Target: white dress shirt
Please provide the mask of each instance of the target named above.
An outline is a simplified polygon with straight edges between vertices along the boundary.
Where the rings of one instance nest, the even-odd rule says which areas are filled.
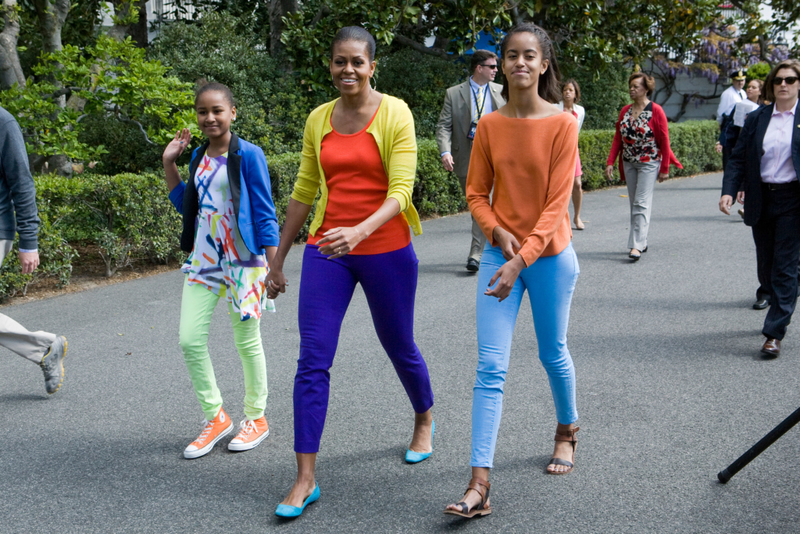
[[[732,86],[724,91],[720,97],[720,102],[717,111],[717,122],[721,124],[723,115],[729,115],[737,103],[746,99],[746,94],[744,90],[737,90]]]
[[[470,98],[472,114],[472,120],[478,122],[476,121],[480,118],[475,116],[475,112],[480,106],[476,104],[475,95],[477,94],[479,98],[483,99],[483,107],[481,116],[485,116],[493,111],[492,104],[492,100],[490,94],[489,84],[479,85],[470,76],[469,80],[471,96]]]
[[[797,101],[794,107],[787,111],[781,112],[774,108],[762,145],[763,153],[760,166],[762,182],[775,184],[788,183],[798,179],[792,160],[791,153],[795,114],[797,109]]]

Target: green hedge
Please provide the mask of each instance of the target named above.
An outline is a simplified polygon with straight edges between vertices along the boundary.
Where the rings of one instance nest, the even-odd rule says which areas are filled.
[[[161,173],[108,175],[86,175],[72,179],[54,176],[36,177],[37,201],[42,221],[39,235],[41,266],[33,276],[21,274],[16,253],[10,255],[0,270],[0,300],[24,292],[30,284],[45,278],[55,278],[60,286],[68,283],[76,253],[74,246],[94,245],[102,256],[108,277],[136,259],[156,263],[163,263],[183,256],[179,248],[181,218],[168,199],[165,183]],[[440,161],[438,147],[433,139],[418,139],[418,166],[412,199],[422,218],[462,212],[467,206],[455,175],[444,171]],[[672,168],[675,177],[721,169],[721,158],[714,150],[718,129],[716,121],[697,121],[669,125],[672,149],[684,166],[683,170]],[[579,144],[583,169],[583,184],[586,191],[607,186],[604,171],[613,136],[613,130],[586,130],[580,133]],[[290,152],[268,158],[278,222],[282,224],[300,162],[300,152]],[[305,241],[313,211],[298,237]],[[184,166],[181,170],[184,177],[189,170]]]
[[[34,275],[22,275],[16,254],[11,254],[0,270],[0,300],[26,291],[29,285],[43,278],[56,278],[59,286],[68,284],[72,269],[72,262],[77,256],[74,246],[95,246],[104,261],[107,276],[113,275],[118,269],[129,266],[135,258],[159,264],[181,256],[178,240],[181,228],[180,216],[168,200],[164,178],[151,172],[139,175],[123,174],[113,176],[87,175],[74,179],[48,175],[36,177],[37,203],[42,224],[39,233],[39,248],[41,265]]]

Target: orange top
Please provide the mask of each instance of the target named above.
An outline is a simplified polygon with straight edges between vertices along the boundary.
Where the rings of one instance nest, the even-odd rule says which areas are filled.
[[[566,248],[572,236],[568,215],[568,207],[575,173],[578,142],[578,124],[574,117],[562,112],[542,119],[519,119],[506,117],[495,111],[479,120],[472,150],[466,186],[466,194],[471,213],[494,247],[493,230],[498,225],[513,234],[522,245],[519,252],[528,267],[540,257],[556,255]]]
[[[374,117],[364,129],[354,134],[342,134],[333,130],[324,137],[321,144],[320,162],[324,171],[329,192],[324,221],[314,236],[309,236],[307,244],[315,244],[324,237],[326,231],[339,227],[353,227],[365,220],[381,207],[386,200],[389,184],[378,146],[373,136],[366,131]],[[350,254],[357,255],[379,254],[398,250],[408,245],[411,239],[408,223],[402,214],[398,214],[357,245]]]

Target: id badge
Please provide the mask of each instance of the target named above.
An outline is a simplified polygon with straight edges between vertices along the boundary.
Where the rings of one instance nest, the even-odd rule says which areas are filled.
[[[477,122],[473,121],[472,123],[471,121],[470,129],[467,135],[467,139],[473,140],[475,136],[477,126]]]

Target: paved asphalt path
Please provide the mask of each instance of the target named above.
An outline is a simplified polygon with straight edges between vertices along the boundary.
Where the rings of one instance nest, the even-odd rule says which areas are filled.
[[[302,250],[296,246],[286,262],[291,291],[277,301],[278,313],[264,317],[261,327],[268,359],[270,437],[253,452],[229,453],[223,444],[201,460],[183,460],[181,450],[200,432],[202,420],[177,344],[182,275],[176,272],[1,309],[27,326],[65,334],[69,341],[64,387],[50,399],[45,396],[40,369],[0,348],[0,532],[150,532],[157,533],[224,532],[799,532],[800,427],[792,430],[724,486],[715,475],[800,405],[800,332],[791,326],[780,358],[769,362],[758,357],[764,313],[750,309],[756,286],[754,248],[750,234],[737,215],[726,217],[717,210],[720,174],[668,181],[656,187],[648,253],[636,265],[627,261],[628,200],[622,187],[585,194],[585,232],[575,232],[574,243],[582,269],[572,306],[568,343],[576,365],[581,430],[575,471],[566,477],[544,475],[556,422],[545,373],[539,364],[529,305],[524,303],[517,326],[506,389],[505,410],[491,482],[494,515],[469,522],[441,514],[445,505],[459,498],[469,479],[470,413],[476,358],[474,303],[477,279],[464,271],[470,224],[467,214],[428,221],[413,242],[421,263],[416,308],[416,338],[429,366],[436,398],[434,455],[413,467],[401,461],[414,424],[411,407],[374,332],[363,294],[358,290],[346,317],[334,367],[329,412],[316,472],[323,496],[297,521],[283,522],[272,514],[294,480],[292,389],[298,351],[297,298]],[[227,411],[237,421],[242,418],[243,378],[232,340],[226,305],[219,306],[211,326],[210,348]]]

